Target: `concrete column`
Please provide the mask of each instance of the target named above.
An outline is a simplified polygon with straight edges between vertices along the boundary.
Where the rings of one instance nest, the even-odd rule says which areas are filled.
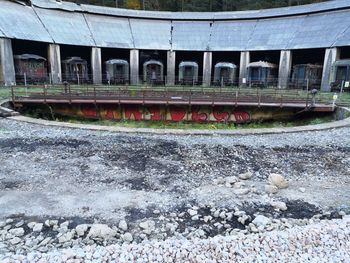
[[[133,50],[130,50],[130,79],[131,85],[137,85],[139,82],[139,50],[135,49],[131,49]]]
[[[12,45],[11,39],[1,38],[0,39],[0,83],[2,83],[6,86],[16,85],[15,71],[13,54]]]
[[[60,46],[56,44],[49,44],[48,49],[48,59],[49,65],[50,75],[52,82],[52,84],[58,84],[62,82],[61,62]]]
[[[240,54],[240,60],[239,77],[239,85],[245,85],[245,83],[243,83],[243,79],[245,79],[247,82],[248,74],[247,76],[248,70],[247,72],[247,67],[250,62],[250,52],[248,51],[242,51]]]
[[[323,69],[321,85],[321,90],[324,91],[329,91],[331,90],[330,83],[330,77],[332,66],[335,61],[339,59],[340,55],[340,49],[338,48],[328,48],[330,49],[326,49],[325,54]]]
[[[290,77],[292,65],[292,52],[289,50],[282,50],[280,54],[279,70],[278,81],[278,87],[280,88],[284,88],[284,89],[288,87],[288,84]]]
[[[102,65],[101,52],[101,48],[93,47],[92,46],[91,53],[91,58],[92,72],[93,84],[102,84]]]
[[[167,54],[167,85],[175,85],[175,72],[176,67],[175,63],[176,59],[176,52],[174,51],[168,51]]]
[[[203,86],[210,86],[211,84],[212,65],[212,52],[204,52],[203,59]]]

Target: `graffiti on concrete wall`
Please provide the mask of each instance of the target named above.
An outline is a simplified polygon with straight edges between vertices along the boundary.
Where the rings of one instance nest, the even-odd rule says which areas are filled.
[[[162,106],[142,106],[124,105],[120,107],[116,106],[102,106],[96,107],[92,105],[81,105],[80,108],[75,110],[75,114],[83,117],[92,118],[97,118],[113,120],[147,120],[158,121],[162,120],[169,121],[182,121],[205,122],[228,122],[241,123],[250,121],[251,117],[249,113],[245,111],[237,110],[233,108],[225,107],[220,107],[194,106],[190,107],[170,106],[166,107]]]

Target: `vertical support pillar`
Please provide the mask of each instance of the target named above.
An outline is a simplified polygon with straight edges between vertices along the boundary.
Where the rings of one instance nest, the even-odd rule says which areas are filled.
[[[101,48],[96,47],[92,47],[91,52],[91,56],[92,74],[93,84],[102,84],[102,65],[101,52]]]
[[[52,82],[52,84],[58,84],[62,82],[61,62],[60,46],[56,44],[49,44],[48,49],[48,56],[50,75]]]
[[[13,54],[12,45],[11,39],[4,38],[0,38],[0,71],[1,69],[0,76],[0,83],[2,83],[6,86],[16,85],[15,71]]]
[[[278,82],[278,88],[282,88],[285,89],[288,87],[288,83],[290,78],[292,63],[292,52],[289,50],[281,50],[280,57],[279,67]]]
[[[340,49],[338,48],[328,48],[330,49],[326,49],[325,54],[323,69],[321,85],[321,90],[324,91],[329,91],[331,90],[330,83],[330,78],[332,66],[334,62],[340,58]]]
[[[131,49],[133,50],[130,50],[130,79],[131,85],[137,85],[139,82],[139,50],[135,49]]]
[[[212,65],[212,52],[204,52],[203,59],[203,86],[210,86],[211,84]]]
[[[240,56],[240,60],[239,77],[239,85],[245,85],[246,81],[244,84],[243,79],[244,79],[247,81],[248,76],[247,67],[250,62],[250,52],[248,51],[241,51]]]
[[[167,54],[167,85],[175,85],[175,70],[176,64],[175,66],[176,56],[176,52],[174,51],[168,51]]]

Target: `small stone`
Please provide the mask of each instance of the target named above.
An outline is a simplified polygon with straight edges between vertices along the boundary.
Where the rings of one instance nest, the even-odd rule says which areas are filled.
[[[190,218],[194,221],[195,221],[199,220],[199,216],[197,215],[195,215]]]
[[[124,231],[127,231],[128,230],[128,226],[126,221],[125,220],[121,220],[118,225],[118,228]]]
[[[306,189],[302,187],[300,187],[299,190],[301,193],[305,193]]]
[[[133,237],[131,233],[128,232],[122,235],[122,237],[123,241],[128,242],[129,242],[129,243],[133,241]]]
[[[235,183],[238,182],[238,178],[235,176],[230,176],[225,178],[225,183],[230,185]]]
[[[272,194],[274,194],[278,192],[278,188],[274,185],[265,185],[265,192]]]
[[[287,206],[286,203],[279,201],[274,201],[270,203],[273,208],[276,209],[283,211],[286,211],[287,210]]]
[[[28,228],[33,229],[33,228],[36,224],[36,222],[31,222],[27,224]]]
[[[282,189],[286,188],[288,187],[288,183],[285,178],[281,175],[280,174],[272,173],[271,175],[270,173],[269,179],[268,179],[271,185],[275,185],[277,188]]]
[[[240,189],[234,189],[234,193],[237,195],[243,195],[248,194],[250,190],[247,188],[244,188]]]
[[[259,227],[261,226],[265,227],[267,225],[271,223],[271,220],[268,218],[262,215],[257,215],[259,216],[256,216],[254,220],[251,222],[255,225]]]
[[[23,228],[16,228],[9,230],[9,233],[16,237],[19,237],[23,236],[25,232]]]
[[[117,232],[106,225],[104,224],[93,224],[91,227],[91,228],[87,237],[92,238],[97,238],[110,239],[116,236]]]
[[[15,245],[21,242],[21,239],[18,237],[14,237],[14,238],[10,240],[10,243],[13,245]]]
[[[187,211],[190,216],[198,215],[197,214],[198,212],[197,211],[192,209],[188,209]]]
[[[79,224],[81,225],[77,225],[75,229],[78,236],[84,236],[86,231],[87,231],[88,227],[88,225],[86,224]]]
[[[43,227],[43,223],[35,223],[35,225],[33,227],[33,232],[41,232]]]
[[[59,243],[65,243],[71,241],[72,237],[73,239],[74,233],[75,232],[69,232],[64,234],[58,238]]]
[[[243,180],[247,180],[252,178],[253,177],[253,173],[252,173],[249,171],[245,173],[239,174],[239,178]]]
[[[12,219],[6,219],[5,223],[6,221],[6,224],[10,224],[14,222],[14,220]]]

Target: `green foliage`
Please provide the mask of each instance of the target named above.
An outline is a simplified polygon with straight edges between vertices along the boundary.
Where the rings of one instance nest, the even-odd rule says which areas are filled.
[[[215,11],[232,11],[247,10],[271,8],[290,6],[322,2],[328,0],[70,0],[70,1],[83,4],[101,5],[106,6],[123,8],[165,11],[194,11],[198,12]]]

